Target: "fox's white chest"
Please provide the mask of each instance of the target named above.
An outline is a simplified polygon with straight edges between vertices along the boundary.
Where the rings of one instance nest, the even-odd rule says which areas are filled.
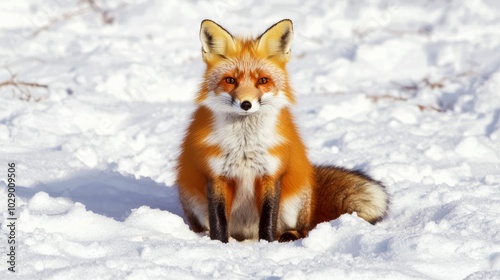
[[[237,179],[249,179],[264,175],[271,175],[275,173],[279,166],[279,159],[270,154],[269,150],[278,144],[282,141],[281,137],[277,133],[276,126],[277,116],[262,113],[247,116],[231,115],[215,115],[214,131],[206,139],[208,143],[219,147],[222,151],[222,155],[210,159],[209,163],[214,173],[225,177]]]
[[[255,205],[254,186],[255,178],[276,173],[280,164],[279,158],[270,154],[269,149],[283,141],[276,131],[277,116],[262,114],[255,114],[247,116],[218,115],[215,119],[214,130],[206,139],[207,143],[218,146],[222,151],[222,155],[209,159],[210,167],[215,174],[233,179],[237,182],[229,222],[229,231],[231,236],[238,238],[258,238],[259,212]]]

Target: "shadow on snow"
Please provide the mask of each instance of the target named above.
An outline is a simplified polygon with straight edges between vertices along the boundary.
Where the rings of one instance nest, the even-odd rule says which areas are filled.
[[[123,221],[128,217],[132,210],[143,206],[147,206],[170,212],[183,217],[182,211],[178,199],[177,189],[156,182],[148,178],[141,178],[137,179],[133,177],[123,175],[117,172],[101,171],[92,170],[61,181],[52,182],[38,185],[33,188],[17,188],[17,194],[23,197],[30,198],[37,193],[41,191],[48,193],[51,197],[65,197],[85,205],[87,210],[109,217],[119,221]]]

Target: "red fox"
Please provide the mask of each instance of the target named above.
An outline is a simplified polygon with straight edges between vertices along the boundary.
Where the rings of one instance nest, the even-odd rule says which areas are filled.
[[[255,39],[236,37],[211,20],[204,20],[201,24],[200,37],[202,45],[202,56],[206,66],[204,77],[196,100],[198,107],[187,130],[182,144],[177,167],[177,182],[180,200],[188,223],[194,232],[208,231],[210,238],[227,243],[230,236],[236,240],[255,239],[284,242],[306,237],[309,231],[319,223],[338,218],[341,214],[356,212],[358,216],[373,224],[385,216],[388,208],[389,198],[384,186],[362,173],[332,166],[313,166],[308,159],[305,146],[298,133],[290,108],[295,102],[285,66],[289,60],[293,31],[292,20],[285,19],[275,24]]]

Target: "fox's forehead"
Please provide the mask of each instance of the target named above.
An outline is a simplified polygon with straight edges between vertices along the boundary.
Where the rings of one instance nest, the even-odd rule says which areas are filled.
[[[232,72],[236,75],[252,75],[261,72],[269,72],[273,71],[274,66],[269,62],[264,59],[254,57],[246,54],[242,54],[242,55],[225,59],[218,68],[222,71]]]
[[[233,57],[227,57],[209,69],[207,69],[207,78],[212,83],[218,83],[222,79],[228,76],[239,79],[243,79],[265,77],[272,78],[278,85],[284,82],[284,75],[281,69],[268,60],[261,58],[257,58],[249,54],[243,54]]]

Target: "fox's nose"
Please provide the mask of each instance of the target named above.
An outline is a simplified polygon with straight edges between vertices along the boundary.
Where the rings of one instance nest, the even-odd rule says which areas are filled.
[[[240,105],[241,109],[246,110],[244,111],[249,111],[247,110],[251,109],[252,105],[251,102],[247,101],[243,101]]]

